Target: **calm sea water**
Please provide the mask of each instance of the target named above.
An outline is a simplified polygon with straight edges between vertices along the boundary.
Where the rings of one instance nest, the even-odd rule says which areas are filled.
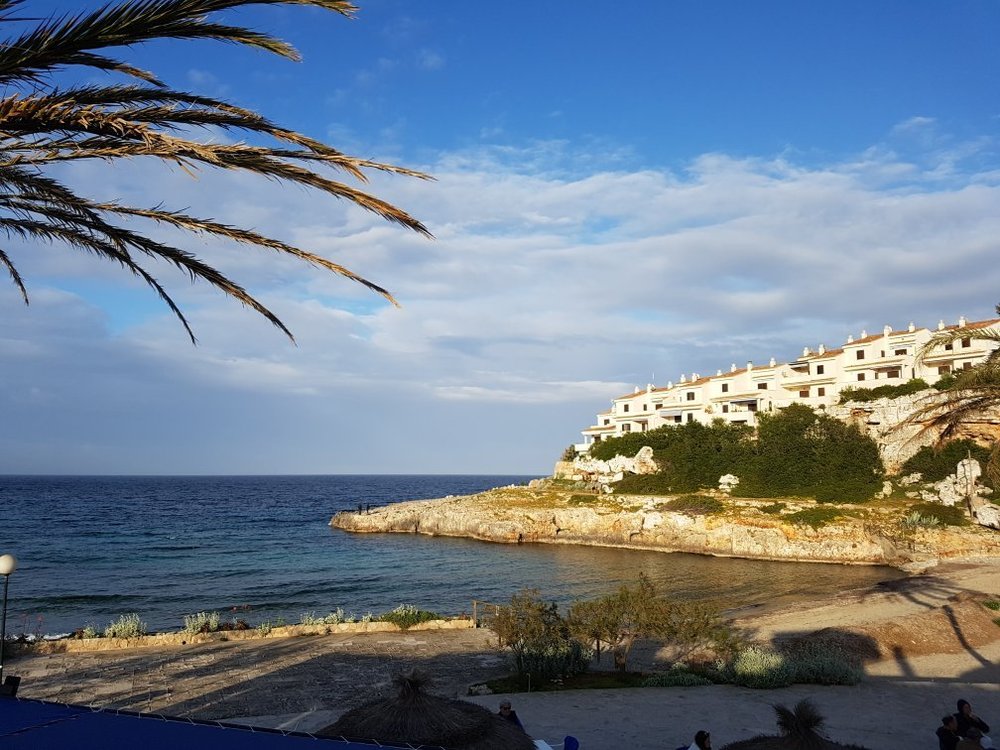
[[[470,493],[529,480],[519,476],[332,476],[206,477],[64,477],[0,476],[0,553],[14,553],[20,568],[11,576],[8,633],[62,633],[90,624],[100,628],[124,613],[137,612],[152,630],[179,629],[185,614],[209,610],[237,616],[253,623],[280,618],[296,623],[303,613],[325,614],[339,607],[352,614],[380,613],[405,603],[452,615],[470,611],[472,599],[501,603],[523,587],[538,588],[547,599],[565,602],[606,593],[643,572],[676,597],[713,600],[726,607],[750,606],[825,595],[900,577],[894,569],[763,562],[664,553],[552,545],[498,545],[470,540],[410,535],[356,535],[329,528],[331,514],[358,506]]]

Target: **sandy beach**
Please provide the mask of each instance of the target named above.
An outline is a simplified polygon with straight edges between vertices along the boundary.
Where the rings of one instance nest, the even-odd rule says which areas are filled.
[[[800,685],[769,692],[729,686],[526,693],[509,696],[530,733],[553,743],[569,733],[580,737],[584,748],[633,748],[647,750],[678,747],[702,727],[712,730],[715,746],[774,729],[772,703],[792,704],[804,697],[812,698],[827,717],[829,734],[839,740],[879,748],[935,747],[934,729],[959,698],[967,699],[1000,735],[1000,628],[975,600],[1000,593],[1000,560],[943,563],[923,574],[820,602],[772,611],[739,613],[736,625],[760,641],[803,636],[847,639],[868,655],[865,681],[852,687]],[[8,663],[8,672],[22,676],[20,696],[305,730],[319,729],[349,708],[385,690],[393,674],[416,667],[432,674],[441,694],[464,695],[469,685],[505,673],[506,667],[486,629],[408,633],[347,634],[99,652],[23,656]],[[657,667],[657,644],[642,644],[636,664],[645,670]],[[490,707],[499,703],[498,695],[467,698]]]

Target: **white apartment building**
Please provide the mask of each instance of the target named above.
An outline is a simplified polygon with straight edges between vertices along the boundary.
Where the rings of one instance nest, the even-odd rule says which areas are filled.
[[[837,403],[844,387],[871,388],[887,384],[901,384],[913,378],[921,378],[933,385],[942,375],[980,363],[997,347],[997,343],[964,338],[936,350],[918,364],[917,355],[924,344],[938,331],[986,328],[1000,324],[1000,318],[970,323],[962,316],[955,325],[947,326],[941,320],[935,330],[912,325],[896,332],[887,324],[880,333],[870,335],[864,330],[857,339],[850,335],[840,348],[828,349],[822,344],[814,351],[806,347],[799,358],[789,363],[778,363],[772,358],[766,366],[756,366],[750,361],[743,369],[732,364],[728,372],[719,371],[709,376],[693,373],[663,387],[648,386],[612,400],[612,408],[597,415],[597,423],[582,431],[584,442],[574,446],[580,452],[586,452],[593,443],[630,432],[641,432],[672,424],[696,421],[707,424],[718,418],[731,423],[755,424],[755,415],[800,402],[818,409]]]

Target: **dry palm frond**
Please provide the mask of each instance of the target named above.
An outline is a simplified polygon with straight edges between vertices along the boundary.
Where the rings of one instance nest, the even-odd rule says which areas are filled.
[[[310,5],[351,17],[357,8],[344,0],[120,0],[94,10],[48,19],[0,45],[0,80],[8,89],[0,104],[0,229],[10,236],[64,243],[118,263],[150,284],[195,340],[185,317],[161,285],[135,259],[143,256],[165,260],[257,311],[291,337],[279,319],[239,285],[185,250],[152,240],[140,232],[114,223],[121,218],[145,220],[283,253],[362,284],[396,304],[389,291],[333,261],[254,231],[156,206],[146,208],[88,199],[43,173],[47,165],[83,159],[116,160],[151,156],[191,172],[204,168],[239,170],[311,188],[350,202],[396,224],[430,237],[427,227],[406,212],[366,192],[315,172],[316,167],[329,167],[363,183],[371,170],[429,179],[425,174],[397,166],[350,156],[319,141],[279,125],[253,111],[215,98],[168,88],[152,74],[103,54],[106,48],[125,47],[160,38],[217,40],[251,46],[296,60],[299,54],[282,40],[254,30],[210,21],[209,14],[250,4]],[[54,73],[68,66],[86,66],[139,78],[140,84],[59,88],[50,82]],[[283,147],[192,140],[189,134],[195,127],[239,131],[281,142]],[[0,261],[27,303],[27,290],[8,249],[0,250]],[[23,0],[0,0],[0,23],[19,23],[14,11],[27,5]]]

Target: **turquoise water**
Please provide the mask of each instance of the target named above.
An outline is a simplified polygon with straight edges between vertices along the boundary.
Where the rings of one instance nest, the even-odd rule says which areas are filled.
[[[90,624],[100,628],[123,613],[137,612],[151,629],[178,629],[185,614],[214,610],[255,623],[280,618],[296,623],[303,613],[325,614],[340,607],[354,614],[381,613],[405,602],[450,615],[470,611],[472,599],[501,603],[526,586],[562,603],[605,593],[643,573],[676,597],[713,600],[727,607],[755,606],[826,595],[900,577],[900,572],[887,568],[796,564],[560,545],[499,545],[463,539],[390,534],[351,534],[328,527],[333,513],[363,505],[464,494],[529,480],[521,476],[332,476],[248,477],[0,477],[0,553],[15,553],[21,566],[10,580],[8,632],[63,633]]]

